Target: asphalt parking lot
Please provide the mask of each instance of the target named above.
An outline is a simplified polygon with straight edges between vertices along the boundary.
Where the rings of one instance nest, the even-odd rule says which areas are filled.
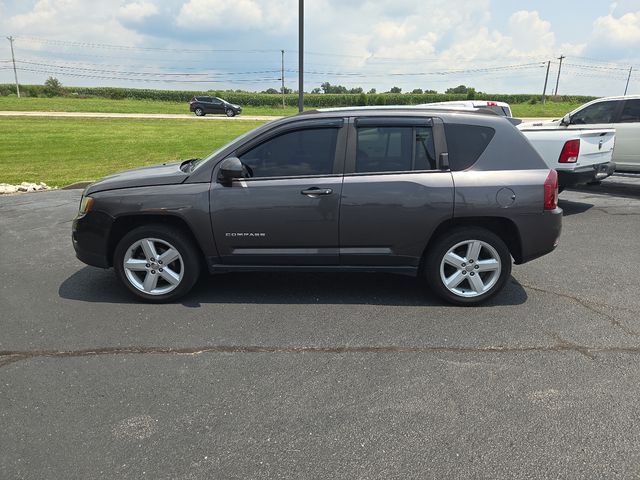
[[[70,226],[81,196],[78,190],[0,197],[0,478],[248,479],[277,478],[639,478],[640,466],[640,177],[616,176],[599,186],[563,192],[560,205],[565,211],[562,241],[555,253],[515,269],[505,292],[482,308],[447,307],[428,292],[422,282],[405,276],[352,274],[230,274],[203,278],[183,303],[160,305],[137,304],[116,282],[113,272],[87,267],[75,259],[70,240]]]

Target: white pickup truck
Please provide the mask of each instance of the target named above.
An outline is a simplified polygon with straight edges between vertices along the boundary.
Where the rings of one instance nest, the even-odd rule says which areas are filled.
[[[484,101],[460,101],[444,102],[418,105],[417,108],[443,108],[455,110],[481,110],[507,117],[528,139],[545,161],[549,168],[555,169],[558,173],[559,187],[561,191],[566,187],[587,183],[595,183],[613,174],[616,166],[612,160],[615,140],[615,128],[590,128],[586,126],[576,126],[570,129],[559,129],[556,121],[545,123],[540,122],[524,123],[517,119],[511,117],[511,108],[506,102]]]
[[[556,127],[534,126],[530,124],[519,124],[517,128],[522,132],[541,155],[549,167],[557,170],[560,189],[579,184],[597,182],[611,175],[615,169],[615,164],[612,160],[615,140],[615,129],[596,129],[592,128],[565,130],[560,130]]]

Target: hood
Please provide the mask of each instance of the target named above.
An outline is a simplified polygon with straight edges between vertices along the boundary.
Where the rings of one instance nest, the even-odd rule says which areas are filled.
[[[139,168],[122,172],[105,177],[87,187],[86,194],[95,193],[101,191],[125,188],[160,185],[169,185],[182,183],[190,175],[179,168],[184,161],[178,161],[159,165]]]

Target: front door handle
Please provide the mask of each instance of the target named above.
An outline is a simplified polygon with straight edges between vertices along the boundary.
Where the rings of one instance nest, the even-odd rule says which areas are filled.
[[[329,195],[333,193],[333,190],[330,188],[326,188],[312,187],[308,189],[306,189],[301,191],[301,194],[312,197],[320,196],[325,195]]]

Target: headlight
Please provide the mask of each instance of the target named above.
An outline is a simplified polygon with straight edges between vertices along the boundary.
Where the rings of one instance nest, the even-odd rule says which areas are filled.
[[[79,213],[81,214],[85,214],[89,212],[92,208],[94,203],[94,199],[91,197],[87,196],[83,196],[80,203]]]

